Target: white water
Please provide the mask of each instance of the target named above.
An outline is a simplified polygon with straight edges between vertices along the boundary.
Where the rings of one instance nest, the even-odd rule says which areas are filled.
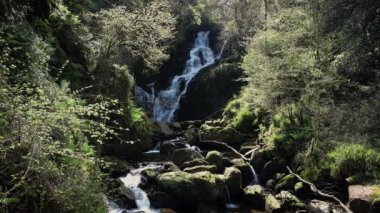
[[[252,165],[248,164],[250,168],[253,175],[253,179],[254,178],[252,182],[252,184],[260,184],[259,179]]]
[[[147,165],[149,166],[142,167],[138,169],[132,170],[127,176],[119,178],[126,188],[127,188],[132,191],[136,203],[137,209],[130,210],[126,210],[126,212],[137,212],[154,213],[159,212],[159,210],[153,209],[150,206],[150,202],[148,197],[144,190],[142,190],[139,186],[142,180],[141,179],[141,172],[147,169],[156,169],[160,168],[160,166],[152,165]],[[116,203],[109,202],[109,208],[108,213],[118,213],[122,211],[116,204]]]
[[[188,85],[197,73],[202,69],[215,63],[215,59],[214,54],[209,45],[209,32],[199,32],[196,39],[193,47],[190,52],[190,59],[187,61],[186,66],[181,75],[178,75],[173,78],[169,87],[159,92],[157,96],[154,98],[153,109],[153,119],[160,121],[169,122],[173,121],[175,111],[179,108],[181,97],[186,94]]]

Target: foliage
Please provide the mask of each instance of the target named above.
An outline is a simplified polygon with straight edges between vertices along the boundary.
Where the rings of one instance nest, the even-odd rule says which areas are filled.
[[[273,116],[271,124],[267,133],[267,139],[269,146],[274,147],[281,156],[288,160],[292,160],[297,152],[305,149],[307,144],[310,142],[313,136],[311,119],[305,112],[303,108],[295,104],[291,104],[283,107]]]
[[[172,17],[168,1],[159,1],[155,0],[131,10],[125,6],[116,6],[109,9],[104,9],[94,15],[100,22],[100,31],[98,35],[100,41],[102,54],[106,58],[115,57],[119,50],[119,48],[125,47],[134,58],[141,59],[144,61],[144,68],[147,69],[154,70],[168,57],[167,50],[173,37],[173,29],[176,20]]]
[[[332,176],[338,179],[341,178],[347,178],[359,174],[364,177],[368,180],[379,180],[380,176],[379,172],[380,166],[380,156],[377,151],[366,146],[362,144],[344,144],[331,151],[328,155],[329,162],[328,167],[331,171]]]

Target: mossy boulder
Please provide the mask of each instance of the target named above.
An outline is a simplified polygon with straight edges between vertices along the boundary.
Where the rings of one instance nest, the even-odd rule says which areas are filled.
[[[231,145],[237,145],[243,143],[245,139],[244,135],[243,135],[239,132],[231,127],[227,126],[228,127],[211,126],[207,124],[203,124],[201,127],[200,134],[201,138],[205,140],[214,140],[224,142]]]
[[[200,166],[205,165],[209,165],[209,163],[204,159],[195,159],[193,160],[184,162],[181,167],[181,169],[187,168],[190,167]]]
[[[290,174],[287,175],[281,178],[278,182],[275,187],[275,191],[289,190],[294,190],[294,185],[297,183],[298,179],[294,175]]]
[[[279,200],[282,204],[283,207],[287,210],[296,210],[303,209],[305,208],[305,204],[300,201],[296,196],[291,193],[287,191],[281,191],[280,193],[275,196],[275,198]]]
[[[171,162],[165,162],[163,166],[163,171],[166,172],[171,172],[180,171],[180,168],[173,163]]]
[[[242,176],[242,180],[243,186],[245,186],[249,184],[251,184],[254,179],[254,178],[250,165],[246,163],[243,159],[239,158],[231,160],[231,162],[233,165],[235,167],[240,170]]]
[[[242,179],[240,170],[235,167],[230,167],[225,169],[224,174],[225,181],[229,191],[231,197],[234,197],[240,195],[242,191]]]
[[[217,151],[211,151],[207,153],[206,157],[206,161],[212,165],[216,166],[218,172],[223,171],[224,167],[223,166],[223,157],[222,153],[221,153]]]
[[[265,198],[266,196],[265,191],[263,187],[259,185],[251,185],[244,188],[244,198],[245,202],[246,202],[252,206],[259,208],[263,208],[265,205]]]
[[[181,207],[188,207],[194,210],[200,202],[202,202],[219,205],[225,205],[224,191],[225,183],[223,179],[216,175],[206,172],[192,174],[184,172],[170,172],[159,175],[158,180],[158,186],[161,191],[168,193],[171,198],[175,200]]]
[[[277,199],[271,194],[268,194],[265,198],[265,211],[269,213],[280,213],[284,212],[284,209],[281,202]]]
[[[184,149],[179,149],[174,151],[173,156],[173,161],[177,166],[181,167],[185,162],[195,160],[204,160],[204,157],[198,152],[192,149],[188,148],[182,148]]]

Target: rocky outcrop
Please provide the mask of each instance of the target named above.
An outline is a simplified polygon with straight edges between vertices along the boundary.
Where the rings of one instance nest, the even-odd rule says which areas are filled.
[[[178,112],[178,119],[182,120],[199,119],[203,119],[209,115],[221,110],[225,105],[233,96],[233,95],[238,93],[243,83],[237,79],[242,77],[243,72],[238,64],[223,63],[201,70],[190,83],[185,97],[181,99],[181,107]]]

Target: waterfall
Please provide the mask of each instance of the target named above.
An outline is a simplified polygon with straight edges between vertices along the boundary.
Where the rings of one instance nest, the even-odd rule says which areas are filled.
[[[135,86],[134,89],[135,99],[135,103],[140,107],[146,112],[148,113],[153,110],[151,108],[151,107],[154,97],[154,90],[152,86],[152,94],[150,94],[140,87],[139,86]]]
[[[202,69],[215,63],[215,59],[214,54],[209,45],[209,32],[199,32],[196,39],[193,47],[190,52],[190,59],[186,62],[186,66],[181,75],[178,75],[173,78],[169,87],[159,92],[154,99],[153,108],[153,119],[160,121],[168,122],[173,121],[175,111],[179,108],[181,97],[186,94],[188,85],[197,73]]]
[[[139,186],[141,182],[141,172],[147,169],[156,169],[160,168],[160,166],[152,165],[147,165],[149,166],[142,167],[138,169],[133,170],[124,177],[120,178],[121,182],[123,183],[125,187],[129,189],[132,193],[136,203],[137,209],[132,210],[126,212],[140,212],[153,213],[158,212],[160,211],[151,208],[150,206],[150,202],[148,197],[144,190],[142,190]]]
[[[260,184],[259,181],[259,179],[252,165],[248,164],[250,168],[253,175],[253,179],[252,183],[255,184]]]

